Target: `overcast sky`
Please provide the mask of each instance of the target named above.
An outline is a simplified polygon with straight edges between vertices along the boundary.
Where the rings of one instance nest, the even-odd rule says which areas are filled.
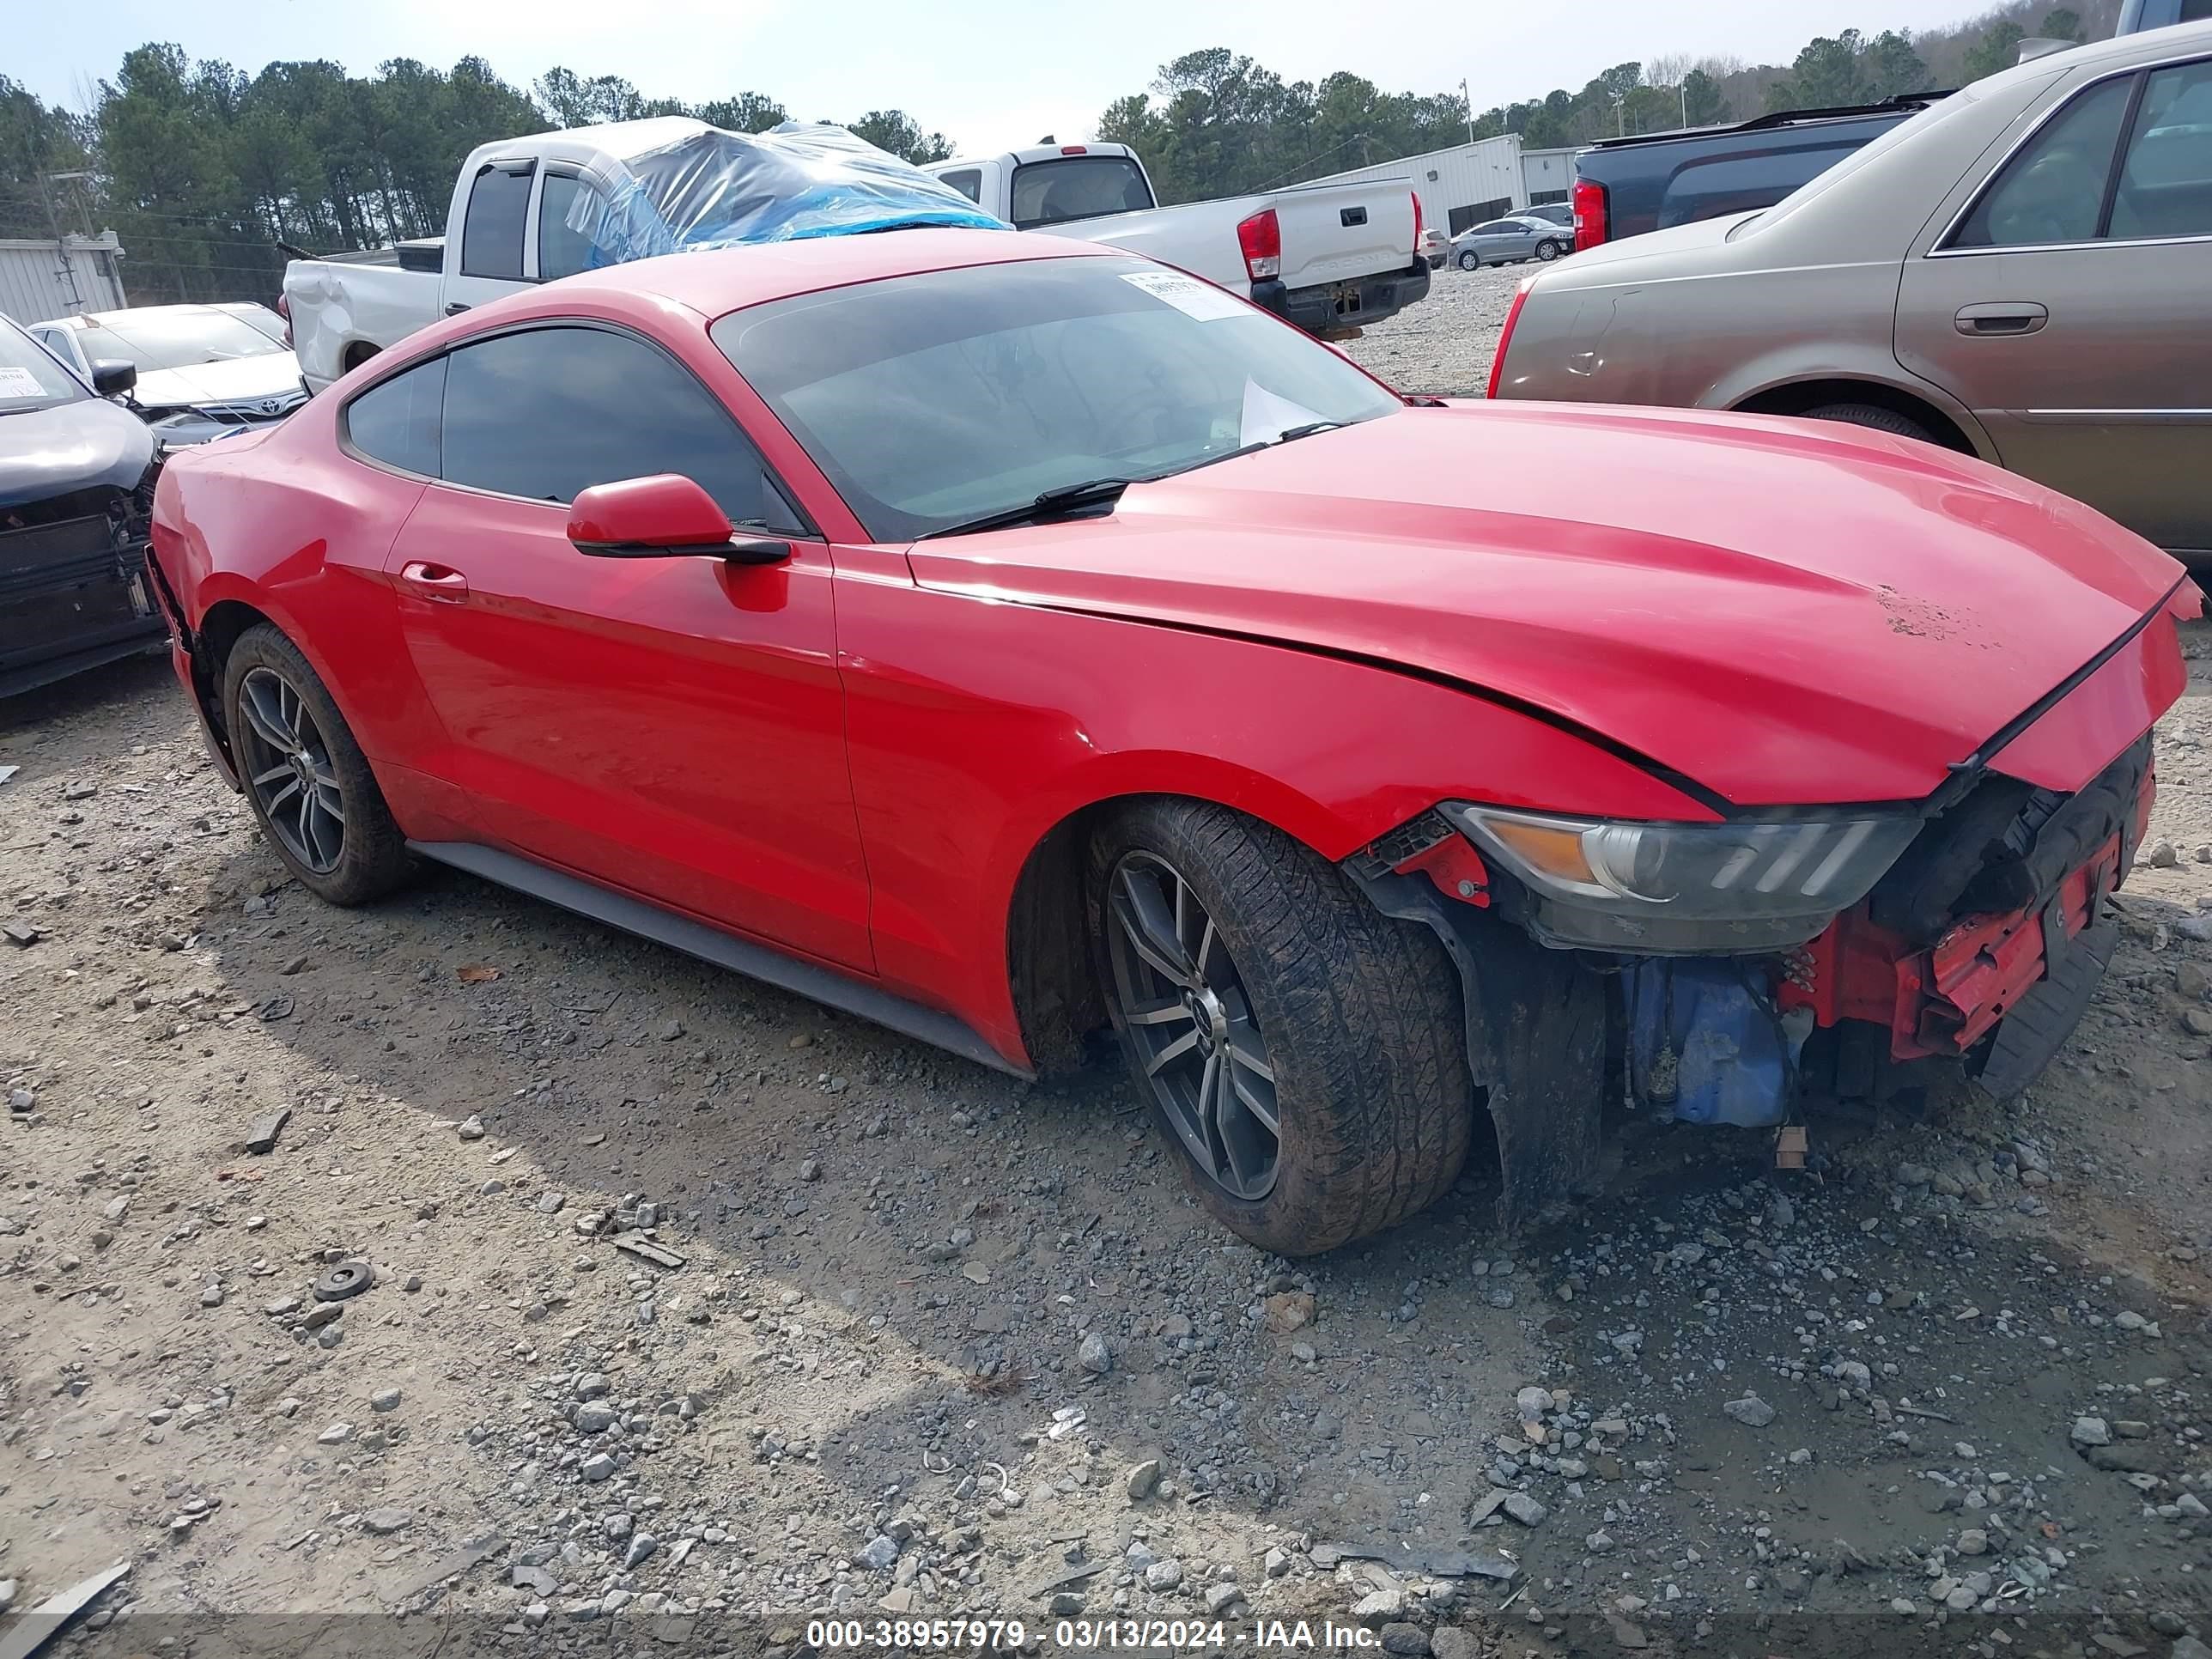
[[[1468,79],[1476,110],[1565,87],[1573,91],[1611,64],[1675,52],[1733,54],[1748,62],[1785,61],[1814,34],[1946,25],[1979,9],[1978,0],[1595,0],[1557,4],[1345,5],[1342,0],[1112,0],[1082,7],[994,0],[933,5],[902,0],[95,0],[87,5],[26,4],[9,28],[3,70],[43,97],[81,108],[127,49],[149,40],[174,41],[196,58],[221,58],[252,72],[270,59],[330,58],[362,74],[396,55],[448,67],[459,56],[480,53],[507,81],[525,84],[551,64],[628,77],[648,94],[698,100],[750,88],[775,95],[800,118],[852,118],[872,107],[902,106],[971,153],[1086,134],[1109,100],[1146,87],[1161,63],[1189,49],[1225,45],[1297,81],[1349,69],[1391,90],[1443,91]]]

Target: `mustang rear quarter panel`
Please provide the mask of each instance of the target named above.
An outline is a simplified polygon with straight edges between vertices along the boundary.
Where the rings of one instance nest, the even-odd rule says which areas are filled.
[[[424,489],[422,482],[364,465],[337,453],[328,440],[283,429],[260,442],[240,439],[185,452],[167,466],[156,504],[157,544],[190,624],[197,631],[216,604],[234,599],[264,613],[301,650],[327,686],[366,755],[380,763],[404,764],[423,746],[422,721],[434,721],[399,635],[393,597],[382,566],[391,542]],[[331,412],[319,398],[292,420],[330,423]]]
[[[841,574],[838,605],[854,789],[869,867],[878,963],[885,979],[963,1016],[1005,1053],[1024,1054],[1006,970],[1009,908],[1025,860],[1054,827],[1083,808],[1118,798],[1167,793],[1214,800],[1272,823],[1334,862],[1437,803],[1452,796],[1633,817],[1711,820],[1712,813],[1633,764],[1532,717],[1438,683],[1296,648],[913,586],[886,569],[879,578]]]

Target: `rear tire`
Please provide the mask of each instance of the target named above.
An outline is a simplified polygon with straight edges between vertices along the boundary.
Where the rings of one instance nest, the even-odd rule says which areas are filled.
[[[1456,973],[1437,941],[1423,929],[1383,916],[1328,862],[1273,828],[1210,803],[1162,799],[1133,805],[1108,823],[1092,843],[1088,885],[1089,921],[1105,999],[1130,1066],[1199,1202],[1226,1227],[1258,1247],[1290,1256],[1316,1254],[1402,1222],[1437,1200],[1459,1172],[1473,1137],[1473,1094]]]
[[[1803,411],[1803,418],[1854,424],[1929,443],[1937,442],[1933,433],[1923,424],[1894,410],[1881,405],[1862,403],[1838,403],[1818,406]]]
[[[222,708],[240,779],[263,835],[297,881],[329,903],[349,907],[366,903],[392,891],[412,873],[412,860],[367,761],[328,691],[297,647],[276,628],[264,622],[246,629],[235,641],[224,665]]]
[[[1480,268],[1481,263],[1478,255],[1471,251],[1461,252],[1457,258],[1457,262],[1461,270],[1472,271]]]

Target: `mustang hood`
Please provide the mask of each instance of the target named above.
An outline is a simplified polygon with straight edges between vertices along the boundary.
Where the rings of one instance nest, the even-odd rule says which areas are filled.
[[[1856,428],[1687,411],[1515,404],[1410,410],[1129,489],[1113,516],[916,544],[908,557],[923,586],[1239,635],[1388,662],[1536,707],[1628,747],[1741,805],[1916,799],[1933,793],[1959,763],[2127,634],[2182,578],[2179,564],[2090,510],[1973,459]],[[2160,703],[2101,671],[2088,688],[2109,703],[2103,726],[2142,731]]]

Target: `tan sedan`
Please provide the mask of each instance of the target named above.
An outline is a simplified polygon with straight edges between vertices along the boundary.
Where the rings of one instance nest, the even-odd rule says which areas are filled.
[[[2212,24],[2191,24],[2124,37],[2021,64],[1942,100],[1771,208],[1603,245],[1524,283],[1502,337],[1490,387],[1492,397],[1699,406],[1854,422],[1978,455],[2076,497],[2172,551],[2212,558]]]

